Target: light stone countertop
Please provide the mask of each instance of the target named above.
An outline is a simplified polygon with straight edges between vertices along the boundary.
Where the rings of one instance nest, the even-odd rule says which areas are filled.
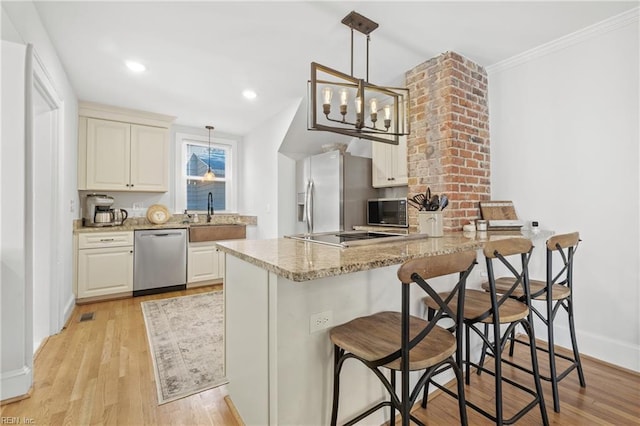
[[[116,232],[130,231],[150,229],[185,229],[194,226],[235,224],[246,225],[257,225],[257,217],[234,214],[219,214],[213,215],[211,223],[206,223],[206,215],[199,215],[199,223],[182,223],[183,218],[183,214],[173,214],[169,221],[160,225],[151,224],[145,217],[138,217],[128,218],[123,225],[119,226],[83,227],[82,220],[78,220],[74,221],[74,233]]]
[[[398,265],[409,259],[480,249],[486,241],[515,237],[523,237],[535,239],[546,238],[553,234],[549,232],[533,235],[515,230],[511,232],[499,231],[484,233],[474,233],[450,232],[439,238],[424,238],[398,242],[389,242],[343,248],[286,238],[262,240],[233,240],[216,244],[222,251],[293,281],[300,282],[393,265]]]

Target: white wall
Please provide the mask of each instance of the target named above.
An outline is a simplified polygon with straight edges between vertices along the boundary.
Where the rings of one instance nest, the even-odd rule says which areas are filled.
[[[58,178],[58,191],[56,199],[58,223],[56,224],[57,256],[55,260],[59,269],[57,276],[59,292],[51,304],[60,313],[56,321],[60,329],[72,312],[74,301],[72,289],[72,224],[78,213],[76,164],[77,160],[77,99],[32,2],[2,2],[2,39],[15,42],[21,45],[32,44],[35,52],[46,70],[51,84],[63,104],[63,137],[58,149],[58,167],[61,172]],[[24,99],[24,83],[14,91],[8,91],[3,82],[2,93],[3,108],[2,113],[2,162],[3,184],[11,185],[13,192],[21,188],[24,196],[25,170],[20,163],[4,155],[6,149],[24,150],[24,107],[20,108],[15,102],[20,102],[20,91]],[[3,316],[16,310],[32,312],[27,304],[32,302],[17,295],[5,298],[5,292],[10,286],[30,297],[30,287],[25,283],[24,272],[11,268],[16,280],[2,278],[2,325],[10,325],[13,331],[24,330],[23,335],[18,335],[2,333],[2,399],[11,397],[13,390],[6,386],[7,382],[5,358],[10,360],[25,347],[24,339],[32,336],[30,320],[13,316],[8,323]],[[24,211],[19,212],[19,200],[5,197],[3,185],[2,202],[2,220],[24,217]],[[15,228],[8,232],[3,222],[2,241],[2,262],[5,269],[6,252],[5,237],[11,232],[23,235],[22,240],[16,240],[15,244],[24,246],[25,221],[20,223],[12,222]],[[11,250],[11,262],[17,264],[25,261],[24,252]],[[7,146],[9,140],[16,141],[15,145]],[[5,134],[12,134],[11,139],[5,139]],[[5,68],[3,49],[3,77]],[[18,114],[10,118],[4,114]],[[5,109],[5,100],[11,107]],[[11,178],[4,179],[5,174]]]
[[[292,193],[285,197],[292,197],[295,192],[295,165],[288,164],[286,157],[280,155],[278,151],[295,114],[300,101],[296,100],[290,106],[244,136],[242,146],[240,161],[241,166],[240,175],[240,185],[238,209],[245,214],[257,216],[258,227],[247,228],[247,239],[255,239],[274,238],[284,234],[278,230],[279,201],[280,180],[287,179],[292,183],[287,191]],[[283,171],[278,170],[281,162],[284,166]]]
[[[28,331],[28,318],[31,313],[31,306],[27,306],[28,293],[26,286],[25,203],[25,180],[17,178],[25,174],[24,116],[25,104],[24,94],[26,46],[18,44],[2,41],[2,72],[1,76],[2,114],[0,157],[0,193],[2,201],[0,208],[0,314],[1,318],[0,327],[0,400],[26,393],[30,387],[32,374],[31,335]]]
[[[513,200],[520,218],[527,220],[538,220],[541,227],[559,232],[579,231],[582,241],[576,257],[574,304],[580,352],[640,372],[640,261],[639,88],[639,53],[638,8],[617,18],[488,68],[490,103],[492,198]],[[559,344],[568,345],[566,329],[561,329]]]

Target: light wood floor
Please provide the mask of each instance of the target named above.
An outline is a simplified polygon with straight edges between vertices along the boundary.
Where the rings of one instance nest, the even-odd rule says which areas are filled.
[[[225,401],[226,391],[224,386],[159,406],[157,402],[155,382],[140,305],[140,301],[211,291],[217,287],[203,287],[186,291],[97,303],[78,306],[66,329],[49,338],[34,362],[34,385],[31,397],[18,402],[3,405],[0,409],[0,416],[32,419],[36,425],[238,425]],[[580,388],[576,374],[572,373],[560,383],[561,414],[553,412],[550,384],[543,382],[550,423],[560,425],[640,425],[640,375],[584,357],[583,362],[588,388]],[[441,393],[431,399],[426,410],[416,409],[413,413],[427,425],[450,425],[458,423],[457,404],[453,398]],[[489,410],[493,409],[493,381],[491,376],[484,374],[479,377],[474,373],[471,386],[467,388],[467,397]],[[520,393],[508,387],[504,391],[507,411],[523,400]],[[518,422],[519,425],[540,425],[541,421],[539,410],[534,409]],[[493,423],[471,409],[467,409],[470,425],[489,425]],[[503,372],[528,384],[528,375],[506,367]],[[526,362],[528,355],[527,348],[519,344],[516,358]],[[79,315],[86,312],[95,312],[95,320],[79,323]],[[545,358],[541,357],[541,370],[547,371]]]
[[[543,391],[550,425],[640,425],[640,374],[601,362],[582,355],[582,362],[587,388],[580,387],[577,371],[572,372],[559,383],[560,413],[553,411],[553,401],[550,381],[542,381]],[[437,390],[428,403],[427,410],[419,407],[413,411],[414,415],[427,425],[448,425],[457,423],[459,418],[457,400]],[[494,378],[487,374],[478,375],[472,372],[471,385],[465,387],[466,398],[490,412],[495,413],[495,396]],[[507,385],[503,388],[505,409],[505,417],[509,417],[531,400],[529,396],[521,391]],[[533,381],[528,374],[507,365],[503,364],[503,375],[513,379],[529,387],[534,387]],[[516,425],[542,425],[540,411],[537,406],[518,421]],[[467,406],[469,425],[489,425],[496,424]],[[517,345],[514,360],[525,365],[530,362],[529,348],[524,345]],[[538,350],[541,374],[548,376],[548,355]],[[565,365],[566,361],[558,361],[558,370]],[[487,358],[486,366],[492,365],[493,358]],[[508,350],[504,350],[504,356],[508,356]],[[454,389],[455,381],[449,387]]]
[[[30,398],[1,406],[1,417],[16,417],[32,419],[34,424],[43,425],[231,425],[237,424],[224,399],[226,391],[224,386],[158,406],[155,380],[140,303],[145,300],[160,299],[210,291],[222,287],[218,285],[162,294],[95,303],[78,306],[66,329],[48,339],[34,360],[34,384]],[[86,312],[95,312],[95,320],[79,322],[80,315]]]

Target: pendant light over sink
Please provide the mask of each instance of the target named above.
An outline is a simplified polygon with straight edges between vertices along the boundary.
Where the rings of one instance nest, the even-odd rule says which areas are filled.
[[[205,126],[206,130],[207,128],[209,132],[208,151],[208,168],[207,172],[203,175],[203,180],[206,181],[214,181],[215,179],[215,175],[212,170],[211,167],[211,131],[215,128],[212,126]]]

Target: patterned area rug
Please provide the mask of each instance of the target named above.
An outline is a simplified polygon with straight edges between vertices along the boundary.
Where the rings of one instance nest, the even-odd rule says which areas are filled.
[[[212,292],[160,300],[141,302],[155,373],[159,405],[181,398],[227,383],[224,373],[224,314],[223,291]]]

